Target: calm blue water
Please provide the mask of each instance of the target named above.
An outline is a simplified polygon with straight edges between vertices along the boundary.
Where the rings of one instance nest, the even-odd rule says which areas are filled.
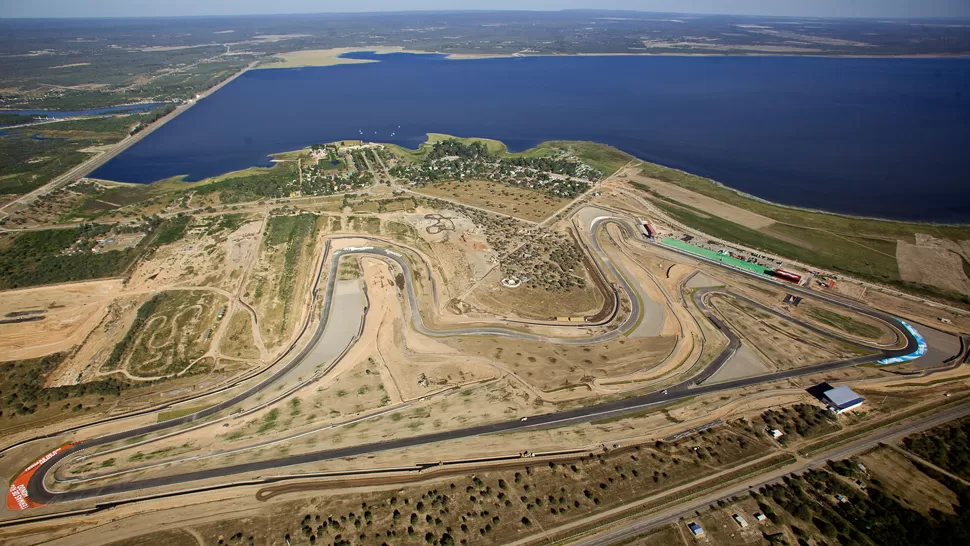
[[[10,114],[40,116],[45,116],[51,118],[58,118],[82,116],[91,116],[107,114],[123,113],[148,112],[165,103],[140,103],[142,104],[126,105],[87,110],[67,111],[43,110],[12,110],[0,109],[0,114]]]
[[[970,59],[854,59],[742,57],[555,57],[450,61],[434,55],[376,55],[383,62],[333,67],[250,71],[187,111],[93,173],[95,177],[130,182],[148,182],[183,174],[194,180],[255,165],[269,165],[269,153],[297,149],[313,143],[359,138],[417,147],[430,132],[500,139],[517,151],[551,139],[589,140],[611,144],[640,158],[713,178],[740,190],[776,202],[848,213],[903,219],[970,222]]]

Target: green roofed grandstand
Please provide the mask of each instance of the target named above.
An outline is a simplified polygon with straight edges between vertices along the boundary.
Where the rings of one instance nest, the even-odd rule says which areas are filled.
[[[771,276],[770,269],[764,267],[754,263],[751,263],[696,246],[679,240],[668,237],[662,240],[664,245],[676,248],[682,251],[708,259],[720,262],[724,264],[754,272],[754,273]]]

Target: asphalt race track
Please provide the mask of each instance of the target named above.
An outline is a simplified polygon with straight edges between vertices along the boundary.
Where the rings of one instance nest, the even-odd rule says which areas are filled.
[[[635,291],[592,236],[589,243],[633,306],[633,313],[609,332],[590,337],[557,339],[501,327],[481,327],[435,330],[428,328],[420,315],[409,261],[401,253],[375,246],[343,248],[333,252],[329,262],[329,273],[321,319],[309,343],[284,366],[255,385],[225,401],[191,415],[80,442],[58,453],[43,463],[31,477],[27,485],[30,501],[41,504],[61,503],[123,493],[140,494],[152,488],[186,484],[196,481],[270,470],[295,465],[317,462],[494,433],[602,419],[693,396],[728,390],[910,354],[917,349],[917,341],[898,319],[855,302],[786,285],[786,289],[806,297],[818,299],[868,315],[890,324],[905,338],[905,346],[898,349],[874,349],[789,317],[784,318],[833,339],[874,350],[874,354],[710,385],[703,385],[734,353],[740,345],[739,337],[710,312],[704,297],[716,293],[726,293],[725,289],[701,289],[694,293],[694,301],[707,317],[729,340],[728,346],[697,375],[665,390],[582,408],[457,430],[237,464],[161,477],[60,492],[48,491],[44,481],[55,465],[66,457],[83,450],[193,422],[225,410],[264,390],[302,361],[320,338],[329,320],[338,264],[342,257],[354,254],[370,255],[394,262],[403,271],[414,330],[434,338],[461,335],[493,335],[560,343],[586,344],[616,337],[627,331],[639,320],[641,310]],[[591,234],[607,222],[621,226],[627,237],[649,245],[629,222],[615,218],[599,218],[591,224]],[[750,275],[763,281],[771,282],[761,276]],[[728,267],[716,262],[707,262],[720,267]],[[668,251],[677,251],[669,247],[661,247]],[[698,260],[698,256],[688,255],[691,259]]]

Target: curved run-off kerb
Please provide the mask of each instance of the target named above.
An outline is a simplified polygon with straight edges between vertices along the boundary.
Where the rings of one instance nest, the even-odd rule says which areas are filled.
[[[905,321],[899,320],[899,322],[915,339],[917,343],[917,347],[915,351],[906,355],[882,359],[877,361],[877,364],[882,365],[894,364],[911,361],[923,356],[927,353],[928,346],[925,340],[914,327]]]

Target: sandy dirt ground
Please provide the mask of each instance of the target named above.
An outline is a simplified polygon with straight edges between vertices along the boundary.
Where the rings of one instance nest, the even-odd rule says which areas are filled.
[[[486,360],[476,359],[460,353],[441,341],[418,334],[409,327],[402,312],[407,307],[402,307],[403,296],[397,293],[390,271],[385,263],[365,259],[365,270],[370,288],[369,294],[378,293],[377,287],[385,288],[380,296],[384,305],[384,314],[375,318],[380,321],[376,347],[380,361],[384,363],[403,401],[413,400],[447,388],[453,388],[497,378],[500,374],[493,364]]]
[[[128,291],[148,291],[157,290],[170,286],[207,286],[227,291],[234,292],[243,273],[255,259],[262,228],[262,221],[248,221],[232,233],[221,232],[211,236],[204,227],[191,227],[184,238],[174,244],[162,246],[149,258],[139,263],[128,280]]]
[[[820,327],[837,335],[885,346],[901,346],[902,340],[895,332],[884,323],[866,315],[848,310],[844,308],[839,308],[820,300],[812,300],[806,299],[796,307],[787,309],[790,315]],[[842,317],[846,317],[857,323],[875,328],[879,335],[860,335],[857,331],[847,332],[817,319],[816,311],[835,313]]]
[[[711,298],[712,305],[722,317],[754,351],[760,354],[764,362],[770,365],[776,370],[786,370],[857,355],[856,351],[794,324],[775,317],[733,298],[718,296]]]
[[[102,320],[77,349],[72,352],[62,365],[49,376],[46,384],[50,387],[76,384],[97,379],[101,365],[107,360],[114,347],[127,333],[135,319],[138,308],[149,296],[119,297],[111,301]]]
[[[695,289],[719,286],[723,286],[723,282],[714,279],[702,273],[693,276],[685,285],[689,289]]]
[[[901,278],[906,281],[936,286],[960,294],[970,293],[970,280],[964,272],[964,258],[949,249],[939,246],[917,246],[901,240],[897,242],[896,256]]]
[[[577,317],[595,314],[602,307],[603,297],[590,280],[584,288],[575,287],[559,290],[548,290],[523,285],[513,289],[503,287],[500,283],[503,276],[500,270],[496,268],[483,278],[476,288],[463,299],[476,309],[519,320],[553,320],[558,316]]]
[[[723,365],[721,369],[706,382],[711,384],[760,375],[771,372],[771,368],[765,365],[760,356],[753,351],[746,345],[742,345],[730,359]]]
[[[613,240],[601,240],[601,246],[604,250],[613,248],[616,261],[621,264],[623,274],[627,276],[628,280],[639,294],[643,318],[634,330],[628,334],[631,338],[650,337],[660,335],[675,335],[680,333],[680,327],[667,304],[669,300],[658,284],[656,275],[663,274],[669,266],[665,267],[663,261],[646,259],[644,254],[640,254],[640,260],[613,241],[622,241],[621,231],[615,226],[608,226],[607,231]]]
[[[379,62],[375,60],[342,58],[339,56],[347,53],[365,51],[382,54],[402,52],[413,53],[426,53],[428,52],[410,51],[400,47],[377,46],[357,47],[295,51],[277,54],[283,61],[264,64],[259,69],[284,68],[292,68],[316,66],[327,66],[345,64],[354,64]]]
[[[616,180],[636,182],[648,186],[651,190],[676,201],[708,212],[714,216],[740,224],[752,229],[763,229],[775,223],[773,219],[769,218],[688,190],[683,189],[675,185],[642,175],[638,166],[632,165],[625,168],[612,179]]]
[[[465,354],[478,356],[500,362],[505,369],[518,375],[525,381],[546,392],[591,382],[596,379],[621,377],[655,367],[669,355],[677,341],[674,337],[663,338],[659,337],[631,339],[620,338],[614,341],[586,346],[566,345],[489,337],[464,336],[445,340],[447,344],[459,349]]]
[[[419,214],[407,216],[407,221],[413,224],[418,235],[429,244],[429,252],[444,282],[441,284],[442,296],[447,300],[458,298],[493,269],[498,253],[492,249],[488,243],[483,230],[466,217],[455,212],[440,213],[432,210],[418,209]]]
[[[253,337],[253,329],[250,313],[240,310],[225,318],[228,322],[225,333],[218,344],[218,352],[227,356],[247,360],[258,360],[261,355]]]
[[[0,324],[0,361],[34,358],[67,350],[81,343],[106,315],[109,303],[118,293],[123,285],[122,280],[104,280],[0,292],[0,309],[4,314],[29,311],[44,311],[33,316],[42,316],[43,320],[11,324]]]

